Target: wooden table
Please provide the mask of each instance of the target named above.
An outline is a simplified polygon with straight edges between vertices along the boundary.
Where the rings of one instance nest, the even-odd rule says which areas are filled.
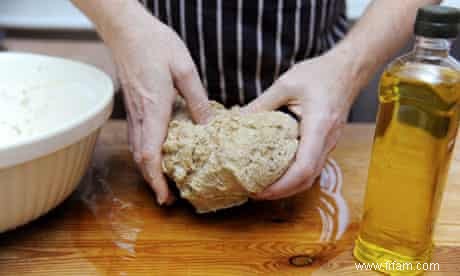
[[[95,153],[93,165],[77,191],[63,204],[54,211],[29,225],[8,233],[0,235],[0,275],[139,275],[251,275],[258,273],[273,275],[290,275],[364,273],[356,271],[351,249],[358,230],[373,131],[373,125],[350,125],[346,127],[343,138],[332,155],[343,171],[343,195],[348,207],[348,227],[338,240],[325,240],[323,236],[325,226],[318,211],[320,202],[316,197],[320,190],[318,185],[308,192],[291,199],[278,202],[258,202],[210,215],[196,215],[186,203],[180,202],[169,208],[160,208],[155,204],[153,195],[136,170],[131,158],[125,138],[126,127],[124,123],[112,121],[104,128]],[[438,263],[445,275],[458,275],[460,270],[460,152],[457,148],[435,237],[437,243],[433,261]],[[338,219],[332,216],[332,226]],[[343,209],[338,203],[334,208]]]

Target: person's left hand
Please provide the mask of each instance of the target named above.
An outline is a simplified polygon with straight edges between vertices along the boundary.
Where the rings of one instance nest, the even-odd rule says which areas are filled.
[[[277,181],[261,193],[253,196],[256,199],[273,200],[288,197],[301,192],[309,188],[320,173],[327,159],[328,154],[335,146],[340,135],[341,130],[346,121],[348,113],[354,98],[354,88],[351,68],[346,67],[341,56],[330,52],[322,56],[296,64],[279,78],[266,92],[243,108],[243,112],[248,113],[275,110],[282,106],[286,106],[300,118],[300,141],[295,160],[286,173]]]

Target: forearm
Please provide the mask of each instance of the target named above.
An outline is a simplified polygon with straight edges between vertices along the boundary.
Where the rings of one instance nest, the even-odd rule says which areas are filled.
[[[369,6],[364,14],[347,35],[332,51],[335,58],[340,60],[344,66],[348,69],[350,77],[355,86],[350,90],[353,94],[350,98],[354,98],[364,85],[366,85],[375,72],[407,42],[413,32],[413,25],[418,8],[430,4],[436,4],[442,2],[437,0],[411,0],[407,1],[393,0],[374,0]]]
[[[142,21],[149,20],[155,20],[137,1],[131,0],[72,0],[73,4],[79,8],[94,24],[99,34],[106,43],[111,44],[120,39],[125,39],[126,36],[133,35],[144,28],[138,26]]]

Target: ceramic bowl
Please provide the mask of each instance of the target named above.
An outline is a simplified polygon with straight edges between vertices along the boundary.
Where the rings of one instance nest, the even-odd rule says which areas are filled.
[[[113,106],[113,95],[114,91],[112,81],[106,74],[91,66],[65,59],[36,55],[17,53],[0,53],[0,233],[25,224],[46,213],[67,198],[77,186],[89,165],[100,128],[109,119]]]

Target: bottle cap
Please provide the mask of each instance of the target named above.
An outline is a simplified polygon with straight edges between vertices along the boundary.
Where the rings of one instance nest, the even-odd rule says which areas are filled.
[[[416,35],[428,37],[433,38],[455,38],[459,34],[460,30],[460,10],[456,8],[444,6],[434,5],[430,5],[421,8],[418,10],[416,18],[414,31]]]

